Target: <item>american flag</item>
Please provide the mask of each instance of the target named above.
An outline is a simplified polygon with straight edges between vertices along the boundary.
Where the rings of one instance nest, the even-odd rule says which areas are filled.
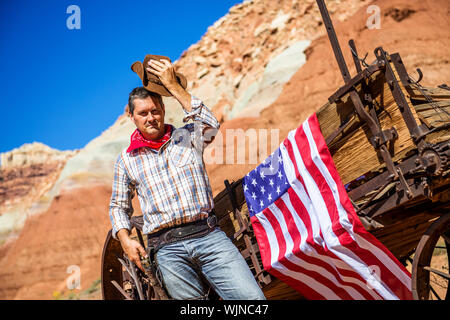
[[[307,299],[361,300],[370,299],[412,299],[411,287],[411,275],[401,263],[372,235],[366,231],[356,214],[340,178],[321,132],[317,118],[315,113],[298,128],[289,132],[288,136],[272,154],[259,166],[244,177],[243,188],[254,232],[259,246],[264,269],[297,290]]]

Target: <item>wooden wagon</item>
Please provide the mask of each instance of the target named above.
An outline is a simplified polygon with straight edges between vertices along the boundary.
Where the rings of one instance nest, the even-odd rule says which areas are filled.
[[[324,2],[317,0],[345,84],[329,97],[329,101],[317,113],[318,120],[337,169],[358,215],[365,228],[384,244],[404,265],[411,268],[413,298],[418,299],[450,299],[448,284],[450,280],[449,264],[450,228],[450,88],[445,85],[434,88],[422,87],[419,82],[422,75],[418,69],[419,79],[414,81],[409,75],[398,53],[388,54],[381,46],[375,49],[375,61],[370,64],[359,58],[354,42],[349,42],[357,72],[354,78],[350,76]],[[225,189],[214,198],[216,215],[220,226],[238,247],[268,299],[302,299],[300,294],[263,270],[259,249],[250,223],[241,180],[231,182],[225,181]],[[119,241],[114,240],[109,233],[105,243],[102,259],[102,291],[104,299],[153,299],[155,295],[148,279],[127,261],[117,258],[124,256]],[[141,235],[142,217],[132,217],[135,237],[145,246],[145,236]]]

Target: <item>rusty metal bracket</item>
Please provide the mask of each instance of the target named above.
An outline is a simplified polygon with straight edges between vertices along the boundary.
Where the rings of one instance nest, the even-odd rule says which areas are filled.
[[[396,170],[398,174],[401,187],[398,188],[398,191],[404,190],[405,193],[408,199],[411,199],[413,196],[413,194],[405,178],[401,169],[402,168],[396,167]]]
[[[224,182],[227,192],[228,195],[233,208],[233,211],[238,222],[240,228],[239,229],[233,236],[234,239],[237,239],[242,233],[250,231],[249,230],[249,226],[248,222],[244,220],[238,207],[236,199],[236,196],[228,180],[224,180]]]
[[[374,105],[374,101],[370,92],[370,89],[366,83],[362,80],[361,85],[362,90],[364,93],[364,100],[367,104],[369,108],[369,112],[372,117],[376,122],[379,127],[381,127]],[[364,62],[367,56],[367,52],[363,60],[359,58],[357,50],[356,45],[353,39],[350,39],[348,43],[351,50],[356,70],[358,74],[363,72],[366,70],[362,70],[361,63],[366,67],[370,67]],[[382,62],[379,66],[384,69],[385,65]]]
[[[351,51],[356,69],[357,73],[361,72],[362,71],[361,64],[365,66],[365,67],[369,67],[369,66],[365,61],[368,55],[368,53],[366,53],[363,59],[359,58],[356,48],[356,47],[355,43],[353,39],[350,39],[348,43],[351,50]]]
[[[378,189],[386,183],[386,181],[393,182],[393,176],[387,171],[386,171],[367,181],[363,184],[355,188],[348,192],[349,197],[354,201],[359,199],[372,190]],[[416,170],[418,165],[416,162],[417,156],[413,156],[403,161],[396,166],[401,169],[402,173],[413,174]]]
[[[384,69],[384,62],[378,63],[378,61],[375,65],[369,66],[365,63],[364,59],[359,58],[354,40],[352,38],[349,42],[349,46],[351,50],[356,70],[359,73],[329,98],[330,102],[338,101],[342,96],[352,90],[356,89],[356,85],[361,84],[361,89],[364,94],[363,99],[368,106],[369,114],[375,122],[377,126],[381,128],[374,105],[373,98],[367,85],[364,80],[370,77],[375,72],[378,70]],[[387,138],[394,139],[397,137],[396,133],[391,135],[396,128],[392,128],[389,132],[380,132],[375,135],[380,135],[370,142],[376,147],[380,144],[387,142]],[[328,146],[347,126],[350,122],[346,120],[344,123],[325,139]],[[363,70],[362,71],[360,60],[368,68]]]
[[[397,74],[403,85],[406,88],[410,87],[412,84],[417,86],[422,79],[423,75],[422,71],[418,68],[415,70],[417,71],[419,75],[419,79],[417,80],[413,80],[409,75],[407,72],[402,60],[399,54],[398,53],[394,53],[389,55],[391,59],[391,60],[394,65],[397,72]]]
[[[450,87],[446,84],[442,84],[437,86],[439,87],[437,88],[446,89],[444,90],[449,90],[450,92]]]
[[[424,144],[423,136],[427,131],[424,126],[417,123],[402,91],[395,74],[391,66],[388,54],[381,47],[375,48],[376,63],[362,71],[354,42],[350,40],[349,44],[352,51],[355,64],[359,76],[351,78],[336,35],[332,22],[325,4],[324,0],[316,0],[323,19],[334,54],[342,75],[345,85],[338,90],[335,94],[330,97],[329,102],[334,101],[340,97],[344,93],[348,93],[358,115],[368,126],[372,135],[370,142],[379,153],[386,165],[387,170],[392,181],[399,180],[399,191],[404,191],[408,198],[412,198],[412,192],[403,175],[402,170],[395,165],[387,146],[387,142],[392,141],[398,137],[397,131],[393,128],[386,130],[382,130],[377,116],[375,111],[371,105],[372,99],[367,89],[363,87],[364,97],[369,106],[369,112],[367,111],[360,97],[355,88],[355,83],[362,80],[364,74],[368,74],[371,67],[371,73],[376,69],[384,68],[385,77],[390,87],[393,96],[401,112],[408,129],[417,146],[420,147]],[[340,127],[338,130],[343,131]]]
[[[352,85],[347,65],[344,58],[335,32],[332,22],[325,4],[323,0],[316,0],[324,22],[338,65],[345,83],[345,87],[351,88],[348,92],[358,115],[362,120],[366,122],[373,136],[378,136],[378,138],[374,138],[374,142],[378,139],[381,143],[381,138],[387,138],[386,134],[383,134],[380,126],[378,122],[378,119],[376,120],[367,112],[358,94]],[[396,178],[399,176],[395,169],[395,166],[388,150],[384,144],[380,144],[380,147],[377,149],[382,157],[390,173]],[[386,66],[386,59],[378,59],[377,67]]]
[[[386,66],[385,72],[385,76],[395,101],[398,106],[401,113],[412,138],[416,145],[421,146],[423,142],[423,138],[427,131],[427,130],[423,125],[419,125],[416,121],[411,110],[407,101],[402,91],[397,78],[389,62],[389,57],[386,51],[381,47],[375,49],[374,53],[376,57],[379,62],[384,61]],[[405,79],[401,79],[401,81],[408,81]],[[398,60],[400,56],[396,56]]]
[[[416,85],[420,85],[419,84],[423,78],[423,73],[420,68],[416,68],[416,70],[419,76],[420,77],[416,80],[411,79],[411,77],[409,77],[411,82],[412,83]]]
[[[373,135],[370,139],[371,144],[377,149],[384,145],[388,142],[394,140],[398,138],[398,134],[394,126],[391,129],[385,130],[380,131],[374,134]]]
[[[329,102],[332,103],[338,101],[346,94],[350,91],[355,89],[357,85],[377,71],[384,69],[384,62],[377,62],[377,63],[368,67],[360,72],[355,76],[351,78],[341,87],[333,94],[328,98]]]

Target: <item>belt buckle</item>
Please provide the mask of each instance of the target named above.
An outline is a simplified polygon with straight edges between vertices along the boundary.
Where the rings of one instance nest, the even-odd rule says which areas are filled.
[[[172,240],[173,236],[172,231],[173,233],[173,230],[169,230],[165,232],[162,236],[163,242],[170,242]]]
[[[209,228],[211,228],[215,227],[217,223],[217,219],[215,215],[212,215],[207,218],[207,224]]]

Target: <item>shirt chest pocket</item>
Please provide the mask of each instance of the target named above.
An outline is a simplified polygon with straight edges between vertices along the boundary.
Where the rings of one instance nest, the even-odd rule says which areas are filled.
[[[169,156],[171,164],[177,167],[183,167],[194,164],[195,159],[195,155],[193,150],[189,147],[178,145],[173,145],[170,151]]]

